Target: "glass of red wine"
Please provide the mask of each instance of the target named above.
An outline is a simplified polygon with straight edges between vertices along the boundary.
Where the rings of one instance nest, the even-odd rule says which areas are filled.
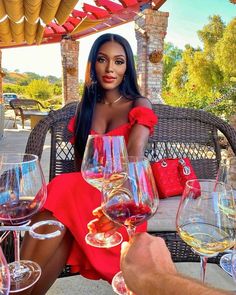
[[[144,157],[128,157],[128,177],[122,182],[117,182],[110,168],[110,164],[108,162],[104,172],[104,184],[102,192],[102,207],[104,214],[114,222],[118,224],[126,227],[130,239],[135,233],[136,227],[152,217],[155,213],[158,207],[159,199],[151,167],[149,161]],[[118,294],[124,295],[125,294],[130,294],[130,292],[126,286],[121,271],[113,277],[112,284],[113,290]]]
[[[20,232],[28,230],[31,236],[41,239],[50,238],[59,235],[61,231],[59,229],[55,232],[44,235],[39,234],[35,231],[38,227],[46,223],[56,225],[62,230],[63,226],[61,223],[54,221],[45,221],[29,226],[30,220],[31,217],[42,208],[47,196],[47,189],[42,170],[37,156],[29,154],[1,153],[0,156],[0,219],[1,225],[0,230],[6,232],[3,234],[7,235],[7,231],[13,231],[15,251],[15,261],[9,264],[10,278],[11,283],[10,292],[12,293],[22,291],[28,288],[37,282],[41,274],[40,266],[35,262],[27,260],[20,260]]]
[[[110,164],[110,170],[113,174],[113,178],[115,178],[117,182],[122,182],[127,176],[128,156],[125,141],[123,136],[89,135],[86,145],[81,168],[81,172],[84,180],[101,192],[104,180],[104,169],[106,164],[108,160]],[[85,238],[87,243],[92,246],[102,248],[109,248],[117,245],[121,243],[123,239],[121,234],[116,231],[113,235],[107,236],[103,233],[88,233]]]

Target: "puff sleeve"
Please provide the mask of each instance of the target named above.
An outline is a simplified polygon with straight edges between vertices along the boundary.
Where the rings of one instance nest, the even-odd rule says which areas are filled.
[[[129,121],[132,127],[135,124],[139,124],[149,128],[150,132],[150,134],[152,134],[154,130],[154,126],[157,124],[158,120],[157,116],[155,114],[151,109],[145,107],[141,107],[135,107],[130,111],[129,116]]]

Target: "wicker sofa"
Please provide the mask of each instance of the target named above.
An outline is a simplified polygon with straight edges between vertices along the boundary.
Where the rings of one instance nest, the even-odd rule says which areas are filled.
[[[216,177],[218,166],[221,160],[221,153],[222,147],[219,140],[219,135],[225,137],[233,151],[236,155],[236,132],[229,124],[217,117],[207,112],[193,109],[173,107],[168,105],[154,104],[153,108],[159,119],[158,124],[155,128],[154,133],[149,139],[145,154],[151,162],[164,158],[189,157],[199,179],[200,178],[212,178]],[[38,123],[31,132],[27,143],[25,152],[36,154],[41,158],[46,135],[50,130],[51,140],[49,172],[49,180],[59,174],[74,171],[74,152],[73,147],[69,141],[71,135],[67,128],[68,121],[75,114],[77,103],[73,102],[68,104],[61,109],[56,111],[51,111],[48,116]],[[199,261],[199,256],[194,254],[191,250],[178,236],[174,229],[170,230],[160,230],[160,228],[155,228],[155,223],[148,229],[152,234],[162,236],[166,241],[168,247],[175,262],[192,261],[190,262]],[[67,266],[62,275],[70,274],[70,267]],[[210,262],[219,263],[219,257],[209,259]],[[12,245],[9,244],[11,250],[8,249],[7,256],[12,256]]]

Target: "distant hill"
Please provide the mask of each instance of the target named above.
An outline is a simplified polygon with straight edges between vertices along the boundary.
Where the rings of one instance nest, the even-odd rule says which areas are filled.
[[[55,84],[61,84],[61,79],[57,77],[51,75],[47,76],[41,76],[35,73],[31,72],[19,73],[21,72],[11,72],[6,69],[3,69],[6,75],[5,76],[3,79],[3,84],[12,84],[23,85],[21,86],[27,85],[33,80],[38,80],[45,79],[49,81],[50,83]]]

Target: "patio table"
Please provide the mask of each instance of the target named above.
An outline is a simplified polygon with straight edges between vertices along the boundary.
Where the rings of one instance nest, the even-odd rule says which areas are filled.
[[[156,213],[148,222],[148,232],[159,232],[166,231],[175,232],[176,230],[175,220],[178,208],[180,197],[170,197],[172,198],[161,199],[160,202],[159,207]],[[206,272],[206,278],[205,282],[210,285],[219,288],[230,291],[236,290],[236,284],[233,280],[231,276],[221,269],[219,265],[208,262]],[[180,262],[175,263],[177,270],[184,275],[189,276],[196,279],[200,280],[200,262]]]
[[[31,115],[30,113],[31,129],[33,129],[34,128],[36,124],[46,116],[48,115],[48,112],[34,111]]]

